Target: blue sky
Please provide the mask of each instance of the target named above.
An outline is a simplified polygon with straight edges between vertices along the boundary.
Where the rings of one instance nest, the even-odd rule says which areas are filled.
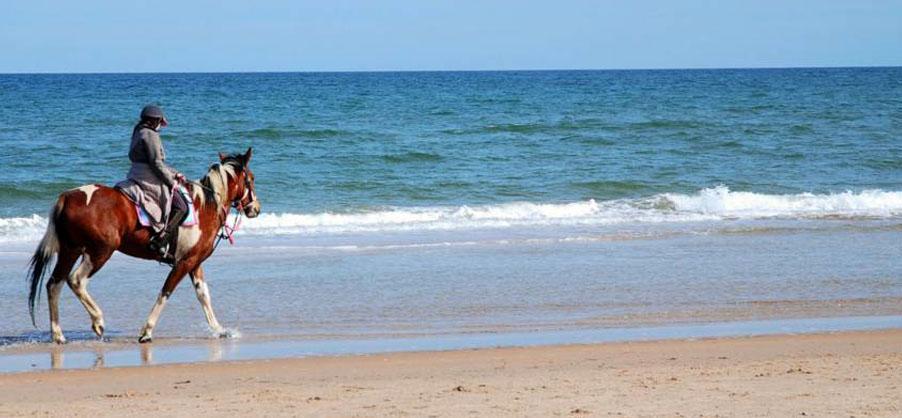
[[[540,69],[696,68],[902,65],[902,1],[765,0],[727,1],[674,0],[596,1],[466,1],[391,0],[381,1],[184,0],[180,1],[6,0],[0,20],[0,72],[306,71]]]

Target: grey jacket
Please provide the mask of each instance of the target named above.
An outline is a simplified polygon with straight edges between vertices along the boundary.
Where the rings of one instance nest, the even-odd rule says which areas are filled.
[[[158,132],[145,127],[140,127],[133,132],[128,155],[132,163],[126,179],[115,186],[123,191],[130,199],[143,207],[150,217],[155,231],[159,232],[165,224],[169,214],[172,187],[177,183],[174,177],[179,173],[165,163],[165,152]]]
[[[171,188],[176,183],[175,178],[177,171],[166,165],[165,160],[165,152],[158,132],[151,129],[142,127],[134,131],[132,137],[128,156],[132,163],[146,164],[162,182]]]

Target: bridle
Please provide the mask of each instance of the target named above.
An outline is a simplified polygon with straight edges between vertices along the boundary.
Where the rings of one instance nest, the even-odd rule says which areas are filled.
[[[251,184],[250,177],[247,173],[247,171],[243,169],[244,179],[244,193],[240,199],[236,199],[232,201],[232,207],[243,211],[243,208],[252,205],[256,200],[256,196]]]
[[[256,195],[253,190],[249,176],[243,164],[241,172],[244,174],[244,192],[240,198],[236,198],[231,201],[229,207],[222,210],[222,227],[212,251],[217,248],[221,240],[224,238],[228,239],[230,245],[234,245],[235,240],[234,237],[235,232],[239,229],[242,217],[245,207],[248,207],[256,201]],[[236,213],[232,226],[227,225],[227,217],[232,208]]]

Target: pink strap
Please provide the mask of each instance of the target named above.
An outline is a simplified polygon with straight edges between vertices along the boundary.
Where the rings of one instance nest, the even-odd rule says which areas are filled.
[[[239,204],[237,208],[237,217],[233,227],[227,226],[227,222],[223,223],[224,235],[229,240],[230,245],[234,245],[234,233],[239,230],[242,218],[241,213],[243,209],[243,205]]]

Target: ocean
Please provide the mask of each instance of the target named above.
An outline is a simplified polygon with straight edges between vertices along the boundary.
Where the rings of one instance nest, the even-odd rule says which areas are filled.
[[[46,302],[42,301],[36,330],[27,317],[25,266],[46,225],[46,213],[59,192],[88,183],[114,184],[125,176],[130,131],[143,104],[161,104],[171,124],[162,134],[170,164],[191,177],[201,177],[220,151],[237,152],[254,146],[253,168],[263,214],[244,222],[235,247],[223,247],[206,263],[216,314],[244,340],[371,341],[479,336],[491,346],[493,335],[605,334],[604,330],[832,318],[839,329],[846,318],[881,317],[902,326],[902,92],[902,68],[839,68],[825,69],[476,72],[0,75],[0,344],[47,340]],[[110,337],[132,341],[143,323],[167,272],[163,266],[118,255],[91,282],[91,292],[104,310]],[[210,338],[190,285],[181,285],[164,313],[154,336],[165,341]],[[62,299],[62,325],[71,341],[90,340],[90,323],[78,302],[67,290]]]

